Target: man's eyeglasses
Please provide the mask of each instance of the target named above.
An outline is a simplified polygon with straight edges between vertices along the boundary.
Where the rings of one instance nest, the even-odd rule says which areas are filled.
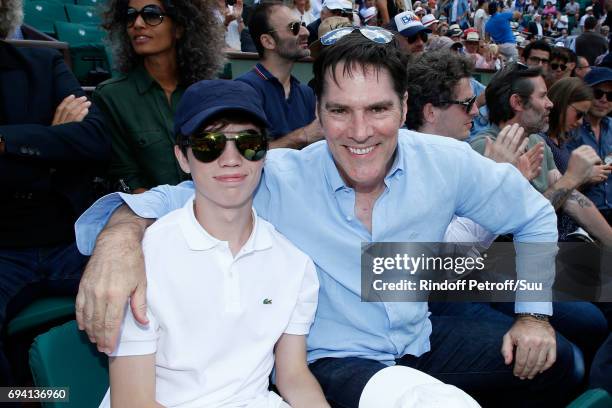
[[[237,132],[229,132],[203,131],[189,136],[181,141],[180,145],[183,147],[191,147],[194,157],[200,161],[206,163],[212,162],[221,156],[225,148],[228,141],[234,141],[239,152],[246,160],[253,161],[258,161],[265,157],[268,147],[267,137],[265,133],[261,133],[251,130]]]
[[[597,88],[593,90],[594,98],[597,100],[601,99],[605,94],[607,101],[612,101],[612,91],[607,91],[607,92]]]
[[[302,26],[302,23],[299,21],[293,21],[287,25],[287,27],[291,33],[296,37],[299,33]],[[279,30],[274,29],[267,32],[270,33],[278,31]]]
[[[320,43],[324,46],[333,45],[342,38],[357,30],[365,37],[374,42],[381,44],[386,44],[391,42],[393,38],[393,33],[385,29],[374,26],[368,26],[366,27],[344,27],[333,30],[327,33],[320,38]]]
[[[128,8],[125,16],[125,20],[127,27],[132,27],[135,23],[138,17],[141,16],[146,25],[155,26],[159,25],[163,22],[164,16],[168,16],[161,8],[154,4],[144,6],[141,10],[137,10],[131,7]]]
[[[465,112],[469,115],[476,101],[477,97],[475,94],[474,96],[470,97],[470,98],[463,101],[451,100],[441,101],[441,104],[452,104],[461,105],[465,108]]]
[[[536,57],[535,56],[531,56],[527,59],[530,64],[535,65],[546,65],[549,63],[549,59]]]
[[[567,65],[563,64],[551,63],[550,66],[552,70],[556,70],[560,69],[561,71],[565,71],[567,67]]]
[[[428,39],[428,33],[425,31],[421,31],[409,37],[406,37],[407,41],[411,44],[415,42],[420,38],[424,44],[425,43],[426,43]]]
[[[576,120],[579,120],[582,119],[585,115],[587,113],[578,109],[574,106],[570,104],[569,106],[574,109],[574,110],[576,114]]]

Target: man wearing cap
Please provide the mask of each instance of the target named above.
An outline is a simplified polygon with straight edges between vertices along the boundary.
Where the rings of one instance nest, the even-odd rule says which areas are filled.
[[[597,21],[595,17],[591,16],[584,21],[584,32],[577,37],[575,44],[576,55],[585,57],[590,65],[595,65],[595,61],[599,55],[605,54],[608,50],[608,43],[605,37],[595,31]]]
[[[395,16],[393,22],[394,27],[406,40],[407,44],[407,48],[410,54],[416,54],[424,51],[424,47],[428,39],[428,34],[432,32],[429,28],[425,27],[415,14],[410,11],[405,11]]]
[[[315,113],[315,97],[311,89],[297,80],[291,73],[294,64],[297,60],[311,55],[307,43],[308,32],[293,15],[289,8],[279,3],[263,3],[256,6],[249,22],[249,30],[261,60],[250,71],[235,79],[249,84],[260,94],[270,125],[271,148],[285,147],[294,148],[301,148],[322,138],[322,132]]]
[[[421,22],[423,26],[429,29],[430,29],[433,34],[437,34],[439,21],[433,14],[427,14],[421,18]]]
[[[498,12],[498,3],[491,1],[488,6],[488,14],[491,16],[485,25],[485,31],[496,44],[498,44],[500,53],[504,55],[508,59],[518,60],[518,51],[516,47],[516,40],[511,28],[510,22],[522,18],[519,12]]]
[[[578,26],[581,31],[584,31],[584,26],[587,18],[591,17],[595,17],[594,16],[593,6],[587,6],[585,10],[585,14],[580,18]]]
[[[446,35],[451,38],[452,41],[456,43],[460,43],[463,32],[459,25],[460,24],[452,24],[449,28],[448,33],[447,31]]]
[[[322,21],[331,16],[348,17],[352,22],[352,3],[348,0],[327,0],[323,2],[320,17],[306,27],[309,33],[308,40],[309,45],[316,41],[318,38],[318,29]]]
[[[464,43],[465,53],[469,58],[471,58],[476,68],[486,69],[490,69],[492,68],[485,58],[479,53],[480,39],[479,34],[475,31],[471,31],[467,33]]]
[[[582,145],[588,145],[594,148],[603,163],[598,165],[593,176],[597,178],[595,183],[590,185],[584,192],[594,203],[608,222],[612,226],[612,178],[610,174],[612,167],[612,120],[607,116],[612,110],[612,69],[603,67],[593,67],[589,73],[584,77],[585,82],[593,88],[594,98],[591,108],[584,118],[582,125],[574,132],[574,138],[569,142],[568,148],[575,149]]]

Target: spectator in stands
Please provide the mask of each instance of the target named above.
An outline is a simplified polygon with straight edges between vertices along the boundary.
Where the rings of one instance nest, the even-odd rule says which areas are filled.
[[[578,77],[582,79],[584,79],[585,75],[589,73],[591,68],[589,63],[587,59],[586,58],[582,56],[578,56],[577,59],[577,63],[573,73],[572,76]]]
[[[437,35],[438,30],[439,20],[435,18],[436,17],[432,14],[427,14],[421,19],[421,23],[427,28],[431,30],[432,34]]]
[[[551,54],[549,67],[550,71],[550,75],[548,79],[547,85],[550,86],[561,79],[567,77],[571,74],[571,70],[568,65],[568,61],[567,54],[562,51],[561,47],[553,47]]]
[[[57,51],[44,48],[17,48],[3,40],[22,22],[22,2],[18,0],[3,0],[0,4],[0,170],[0,281],[0,327],[5,334],[7,320],[38,297],[75,294],[87,258],[81,255],[76,248],[73,224],[78,216],[95,198],[94,177],[104,175],[110,156],[111,142],[101,114],[87,99],[80,85]],[[4,351],[4,334],[0,340],[0,386],[15,385],[12,371]]]
[[[487,21],[488,16],[486,11],[488,7],[488,0],[478,0],[477,9],[474,15],[474,26],[479,34],[480,38],[485,39],[485,25]]]
[[[552,1],[549,0],[547,1],[542,13],[545,16],[549,16],[547,15],[554,16],[557,14],[557,10],[555,6]]]
[[[243,20],[243,0],[235,0],[235,3],[231,5],[225,0],[216,0],[215,14],[219,20],[225,27],[225,46],[233,50],[241,50],[241,34],[245,27]]]
[[[475,68],[482,69],[495,69],[494,62],[491,58],[488,62],[485,57],[479,53],[480,38],[477,32],[475,31],[467,33],[466,38],[463,43],[465,50],[465,55],[471,58],[475,65]]]
[[[578,25],[581,32],[584,32],[586,19],[590,17],[591,17],[595,18],[595,23],[596,21],[597,23],[597,18],[594,17],[593,6],[588,6],[587,8],[586,6],[585,14],[580,18],[579,23]],[[592,26],[595,27],[596,23]]]
[[[494,324],[484,336],[479,319],[449,317],[429,323],[426,304],[414,302],[381,303],[360,301],[361,277],[359,270],[359,249],[363,240],[440,242],[454,213],[461,213],[496,233],[512,228],[517,241],[556,240],[556,218],[550,205],[509,166],[500,166],[475,154],[469,147],[452,140],[399,129],[406,116],[406,60],[390,33],[378,33],[374,42],[357,29],[323,49],[313,68],[320,120],[327,140],[300,151],[269,152],[263,178],[254,201],[260,215],[274,222],[275,226],[314,258],[320,279],[319,307],[308,340],[310,368],[320,382],[327,398],[340,406],[357,408],[362,390],[373,375],[390,364],[406,365],[432,374],[475,393],[491,392],[505,403],[525,404],[527,397],[536,407],[564,399],[579,379],[574,374],[573,356],[568,342],[561,338],[556,342],[531,342],[525,332],[535,329],[549,339],[553,329],[547,323],[526,315],[509,324]],[[138,248],[148,221],[135,217],[125,206],[115,213],[100,239],[76,304],[81,328],[86,327],[102,348],[113,348],[119,327],[104,326],[104,331],[90,319],[84,320],[83,308],[98,305],[93,315],[102,317],[123,310],[129,293],[134,291],[132,306],[144,303],[145,274],[142,267],[125,269],[120,264],[142,258],[140,250],[126,252],[124,248]],[[124,195],[139,213],[154,202],[150,216],[155,218],[183,205],[194,189],[190,182],[178,187],[163,187],[144,196]],[[98,209],[108,215],[122,202],[119,195],[109,196],[81,218],[77,226],[83,250],[91,252],[94,236],[104,224],[94,215]],[[115,303],[107,308],[106,302],[95,300],[86,288],[95,288],[95,293],[106,293],[105,282],[118,282],[106,274],[121,277]],[[508,197],[529,205],[530,211],[512,210],[507,204]],[[404,199],[417,193],[428,200],[415,200],[407,207]],[[513,350],[520,357],[529,349],[528,361],[515,361]],[[145,319],[140,309],[132,309],[139,322]],[[394,217],[381,216],[392,209]],[[550,304],[542,305],[550,315]],[[106,268],[112,256],[114,266]]]
[[[203,0],[190,0],[178,2],[166,0],[111,0],[104,15],[106,28],[113,51],[115,65],[122,74],[100,84],[94,94],[94,100],[106,116],[113,142],[113,153],[110,171],[111,177],[119,182],[122,191],[140,193],[159,184],[176,184],[187,178],[176,161],[173,152],[173,122],[174,112],[187,86],[200,80],[213,77],[219,71],[223,61],[224,31],[214,12],[214,4]]]
[[[295,18],[300,21],[303,25],[307,26],[312,23],[315,19],[311,12],[310,0],[292,0],[293,3],[291,9]]]
[[[516,46],[516,40],[510,25],[510,21],[517,20],[522,16],[517,12],[498,12],[498,4],[493,1],[489,3],[488,10],[490,17],[485,26],[485,31],[499,47],[499,52],[509,60],[518,60],[518,52]]]
[[[428,40],[428,36],[431,32],[431,30],[423,25],[413,12],[409,11],[406,11],[395,16],[393,23],[393,27],[406,39],[407,45],[407,49],[410,54],[417,54],[424,51],[424,47]]]
[[[528,27],[528,31],[537,39],[541,39],[544,35],[544,27],[541,21],[541,17],[538,13],[533,16],[533,20],[529,22]]]
[[[308,43],[310,45],[318,39],[318,29],[322,21],[331,16],[346,17],[352,21],[352,3],[347,0],[326,0],[322,6],[320,17],[307,26],[309,32]]]
[[[148,230],[142,244],[149,285],[148,298],[148,326],[138,325],[127,306],[118,350],[109,358],[110,388],[99,407],[126,407],[191,405],[196,406],[232,406],[286,407],[279,395],[268,390],[270,373],[275,366],[275,383],[284,400],[294,406],[329,408],[319,385],[306,366],[306,337],[315,315],[319,285],[313,261],[294,246],[269,223],[257,216],[252,206],[254,193],[260,181],[267,146],[265,131],[267,122],[260,97],[254,89],[237,81],[216,80],[199,82],[188,88],[176,113],[176,156],[184,171],[191,174],[197,191],[186,206],[158,220]],[[226,278],[228,265],[236,277]],[[254,307],[253,299],[260,301],[258,307]],[[275,307],[267,309],[266,300]]]
[[[381,22],[381,25],[384,26],[392,22],[397,15],[402,13],[406,11],[413,11],[411,10],[407,10],[405,4],[403,0],[376,0],[376,6],[378,10],[378,14]]]
[[[489,109],[490,128],[480,133],[471,143],[473,148],[482,154],[485,150],[487,137],[494,139],[501,128],[509,124],[518,123],[529,137],[529,148],[544,141],[537,133],[548,131],[549,112],[552,108],[552,102],[548,99],[545,81],[539,68],[525,68],[515,64],[496,74],[486,90],[486,103]],[[562,175],[556,167],[550,148],[545,147],[541,173],[531,184],[549,200],[556,211],[561,208],[594,237],[606,245],[612,246],[612,230],[588,198],[575,189],[590,178],[592,166],[602,160],[590,149],[578,149],[572,155],[566,173]]]
[[[579,21],[580,15],[580,4],[573,0],[568,1],[565,6],[565,11],[567,15],[568,19],[568,31],[571,32],[576,26],[576,22]]]
[[[293,15],[289,8],[279,3],[261,3],[255,7],[249,23],[249,29],[261,60],[250,71],[235,79],[245,82],[254,88],[262,99],[265,111],[270,123],[270,148],[280,147],[301,148],[322,138],[322,132],[315,110],[316,102],[314,92],[305,84],[301,84],[291,73],[295,62],[310,55],[307,41],[308,31]]]
[[[594,31],[597,23],[595,17],[590,17],[585,20],[584,28],[584,32],[577,37],[575,45],[576,53],[579,56],[584,56],[588,61],[590,65],[594,65],[596,57],[603,54],[608,50],[608,42],[604,37]]]
[[[612,122],[608,115],[612,110],[612,69],[601,67],[593,67],[583,80],[593,89],[594,97],[592,105],[584,119],[582,124],[574,133],[573,138],[568,145],[569,149],[579,149],[583,145],[591,146],[596,152],[600,159],[601,163],[608,166],[599,166],[599,182],[591,186],[585,191],[585,195],[593,202],[606,219],[608,223],[612,225],[612,178],[609,170],[612,163]]]
[[[524,49],[521,57],[521,61],[525,64],[531,67],[541,67],[543,74],[546,76],[549,70],[550,56],[552,50],[549,44],[544,40],[539,40],[529,43]]]
[[[449,0],[447,13],[449,20],[449,24],[458,24],[462,30],[469,27],[468,19],[470,12],[470,8],[468,0]]]

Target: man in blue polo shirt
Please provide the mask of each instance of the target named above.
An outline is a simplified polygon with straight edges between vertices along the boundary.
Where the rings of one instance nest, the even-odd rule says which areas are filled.
[[[315,113],[316,102],[314,93],[309,87],[300,83],[291,73],[294,62],[311,54],[307,44],[308,32],[293,16],[289,8],[281,4],[271,3],[262,3],[256,7],[249,23],[249,30],[261,60],[252,70],[235,79],[244,82],[253,87],[261,96],[266,114],[270,122],[270,148],[286,147],[293,148],[301,148],[324,137]]]
[[[500,53],[508,59],[518,60],[518,51],[516,47],[516,41],[510,25],[511,20],[520,18],[521,14],[517,12],[498,12],[498,2],[491,2],[488,7],[488,11],[490,16],[489,20],[485,26],[485,31],[490,37],[499,47]]]

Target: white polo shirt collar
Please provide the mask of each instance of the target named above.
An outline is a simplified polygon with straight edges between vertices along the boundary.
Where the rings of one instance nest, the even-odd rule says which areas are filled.
[[[195,217],[194,204],[194,196],[185,204],[180,221],[180,226],[188,246],[190,250],[199,251],[205,251],[220,246],[228,247],[227,241],[222,241],[210,235],[200,224]],[[247,241],[239,253],[243,254],[255,251],[266,250],[272,248],[272,237],[269,231],[265,228],[260,228],[256,211],[252,206],[252,211],[254,223],[253,230]]]

